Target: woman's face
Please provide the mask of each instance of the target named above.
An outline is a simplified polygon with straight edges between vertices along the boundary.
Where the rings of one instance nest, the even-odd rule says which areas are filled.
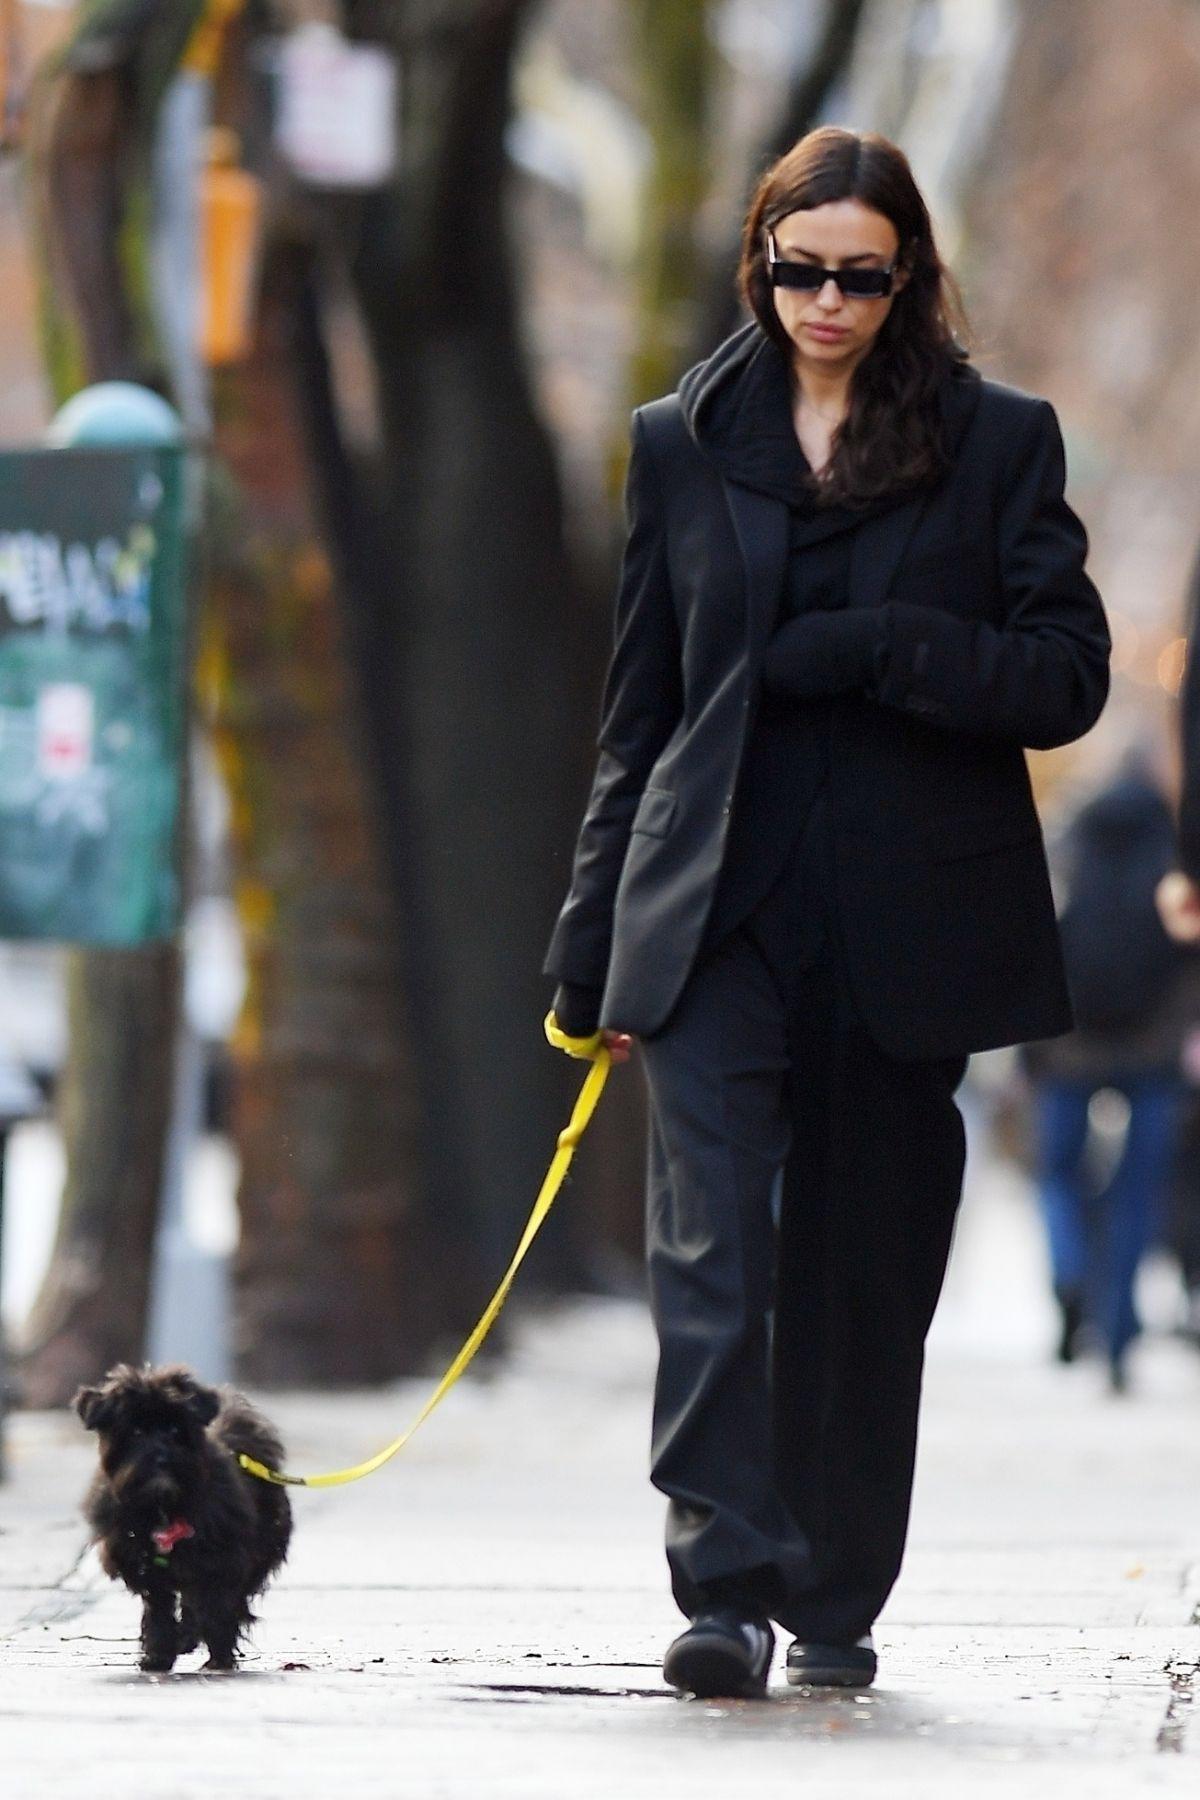
[[[775,309],[793,345],[797,360],[831,368],[852,367],[867,354],[908,275],[897,267],[892,294],[882,298],[845,297],[831,278],[816,292],[780,286],[773,287]],[[899,249],[898,233],[889,219],[856,199],[847,199],[789,213],[772,227],[776,254],[782,259],[836,269],[883,268],[895,263]]]

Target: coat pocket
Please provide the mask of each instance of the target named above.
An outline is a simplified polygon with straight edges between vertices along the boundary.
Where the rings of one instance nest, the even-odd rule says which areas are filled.
[[[632,821],[631,832],[664,838],[670,829],[677,802],[677,794],[668,790],[648,786],[643,792]]]

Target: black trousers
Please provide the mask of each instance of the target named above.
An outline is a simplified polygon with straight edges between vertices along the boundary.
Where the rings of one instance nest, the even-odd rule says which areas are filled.
[[[738,927],[701,955],[669,1020],[641,1046],[649,1103],[647,1249],[651,1304],[661,1348],[653,1418],[652,1480],[668,1497],[667,1554],[675,1600],[686,1614],[725,1602],[771,1618],[805,1641],[852,1642],[873,1623],[899,1572],[909,1516],[924,1343],[943,1279],[962,1182],[966,1142],[954,1096],[966,1059],[900,1061],[886,1055],[867,1034],[848,991],[827,882],[819,807],[772,888]]]

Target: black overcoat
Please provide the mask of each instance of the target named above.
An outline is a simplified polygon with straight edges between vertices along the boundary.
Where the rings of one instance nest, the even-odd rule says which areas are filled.
[[[828,795],[836,869],[833,899],[853,995],[880,1047],[899,1057],[946,1057],[1067,1031],[1072,1022],[1042,840],[1022,746],[1055,747],[1081,736],[1097,719],[1107,694],[1109,638],[1100,599],[1084,571],[1086,532],[1065,500],[1063,439],[1051,405],[962,369],[945,379],[943,397],[952,464],[936,486],[863,519],[853,533],[849,605],[880,610],[879,673],[870,693],[839,696],[832,705]],[[616,601],[615,643],[603,693],[596,772],[576,848],[572,881],[542,967],[557,979],[603,989],[600,1026],[649,1037],[667,1020],[696,956],[720,867],[741,758],[760,693],[760,669],[786,572],[787,505],[722,474],[691,435],[677,394],[635,409],[626,496],[627,539]]]

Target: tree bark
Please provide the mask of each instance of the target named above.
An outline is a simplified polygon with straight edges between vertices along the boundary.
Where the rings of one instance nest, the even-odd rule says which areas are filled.
[[[22,1400],[33,1407],[65,1404],[81,1380],[93,1379],[115,1360],[141,1358],[144,1340],[154,1239],[169,1123],[180,993],[178,945],[170,941],[134,950],[72,950],[67,962],[69,1045],[60,1085],[60,1114],[66,1153],[66,1179],[51,1263],[31,1317],[18,1364]],[[115,244],[124,219],[136,113],[119,71],[65,76],[47,97],[31,152],[48,258],[47,302],[56,310],[46,341],[60,345],[74,339],[82,370],[60,363],[51,372],[61,400],[79,383],[137,375],[131,303]]]
[[[72,955],[68,991],[69,1055],[61,1080],[59,1113],[67,1154],[67,1173],[59,1225],[49,1269],[27,1326],[19,1364],[21,1401],[36,1408],[66,1404],[81,1381],[93,1378],[119,1360],[140,1359],[149,1294],[150,1272],[165,1140],[169,1121],[178,985],[178,955],[173,942],[136,951],[96,950]]]
[[[816,125],[834,86],[847,72],[854,54],[866,0],[827,0],[825,19],[810,59],[794,71],[780,114],[774,122],[750,173],[750,189],[756,184],[762,172]],[[702,276],[698,325],[687,360],[699,360],[737,328],[743,314],[734,279],[740,256],[740,219],[719,254]]]
[[[296,390],[312,270],[310,247],[278,239],[269,252],[254,352],[218,389],[217,446],[238,485],[237,509],[221,531],[202,662],[206,706],[233,801],[235,886],[246,937],[251,990],[234,1048],[237,1075],[234,1129],[242,1160],[242,1240],[236,1268],[238,1367],[244,1378],[278,1387],[386,1380],[416,1368],[437,1334],[463,1326],[477,1293],[466,1248],[423,1202],[414,1058],[405,1026],[396,917],[383,875],[362,720],[344,635],[344,598],[318,545]]]
[[[712,5],[704,0],[631,0],[638,65],[642,77],[643,111],[651,139],[652,161],[641,225],[642,246],[638,264],[638,341],[631,368],[631,393],[638,401],[670,391],[687,360],[695,335],[703,264],[696,233],[697,216],[711,177],[709,117],[716,59],[711,36]]]
[[[64,76],[49,96],[47,160],[45,180],[50,229],[55,245],[60,304],[64,302],[81,340],[84,365],[79,386],[98,380],[137,379],[143,374],[136,355],[133,308],[126,284],[120,241],[128,198],[129,163],[132,156],[129,83],[123,70]]]
[[[343,8],[348,29],[403,53],[403,148],[396,176],[382,191],[334,213],[378,379],[384,453],[377,470],[382,534],[361,642],[387,680],[366,678],[360,691],[376,706],[374,737],[390,835],[390,873],[405,927],[408,1008],[421,1054],[429,1194],[439,1216],[465,1221],[487,1267],[498,1275],[532,1203],[577,1079],[546,1046],[540,1023],[551,994],[539,967],[561,893],[569,838],[576,725],[569,665],[574,626],[557,475],[550,442],[531,402],[506,217],[506,130],[512,55],[528,0],[456,0],[387,6],[352,0]],[[567,1287],[588,1278],[583,1225],[567,1196],[530,1262],[530,1284]]]
[[[22,101],[17,87],[21,77],[18,23],[18,0],[0,0],[0,153],[17,144]]]

